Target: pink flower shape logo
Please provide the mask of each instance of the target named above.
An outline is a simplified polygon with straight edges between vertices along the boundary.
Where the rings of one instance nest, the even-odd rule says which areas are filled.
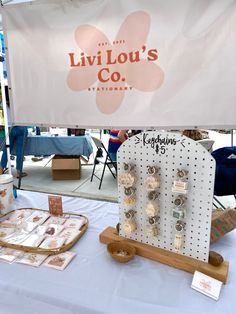
[[[146,12],[140,11],[132,13],[126,17],[120,28],[114,41],[111,43],[104,33],[95,27],[90,25],[83,25],[78,27],[75,32],[75,40],[82,52],[79,54],[69,53],[71,66],[67,79],[67,83],[70,89],[74,91],[82,91],[87,89],[90,91],[96,91],[96,104],[101,112],[107,114],[112,114],[119,108],[124,98],[126,91],[130,91],[134,88],[144,92],[151,92],[159,88],[162,84],[164,80],[164,73],[160,67],[153,62],[158,59],[157,49],[147,49],[146,44],[147,37],[150,29],[150,17]],[[91,88],[97,81],[99,82],[96,87]]]

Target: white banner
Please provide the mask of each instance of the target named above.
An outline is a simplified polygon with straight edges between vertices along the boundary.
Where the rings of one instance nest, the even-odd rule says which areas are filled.
[[[35,1],[34,3],[4,6],[2,10],[5,33],[7,37],[10,85],[11,89],[13,114],[12,120],[14,124],[29,125],[43,125],[75,127],[161,128],[204,127],[209,128],[236,127],[236,64],[235,60],[236,42],[236,0],[230,0],[164,0],[53,0],[51,1]]]

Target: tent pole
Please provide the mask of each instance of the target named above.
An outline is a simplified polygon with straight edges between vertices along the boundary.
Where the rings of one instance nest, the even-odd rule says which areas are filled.
[[[4,118],[4,122],[5,134],[7,151],[8,165],[8,171],[10,175],[11,173],[11,169],[10,150],[10,145],[8,128],[7,109],[6,99],[5,88],[3,66],[3,61],[1,61],[0,64],[0,74],[1,84],[2,98],[3,110]],[[4,58],[2,52],[2,46],[0,42],[1,55],[2,59]]]
[[[6,1],[1,1],[1,4],[2,6],[8,3],[14,1],[12,0],[4,0]]]

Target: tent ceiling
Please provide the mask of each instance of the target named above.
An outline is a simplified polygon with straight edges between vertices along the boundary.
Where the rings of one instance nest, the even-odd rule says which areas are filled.
[[[5,4],[13,4],[25,2],[29,2],[33,0],[3,0],[2,3]]]
[[[2,4],[5,5],[3,4],[7,5],[21,3],[28,2],[32,2],[32,0],[2,0]],[[0,30],[2,30],[2,17],[0,13]]]

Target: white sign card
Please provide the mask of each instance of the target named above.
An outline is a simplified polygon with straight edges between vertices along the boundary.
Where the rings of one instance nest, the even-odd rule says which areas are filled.
[[[199,292],[204,294],[214,299],[214,300],[218,300],[219,298],[220,293],[222,285],[222,282],[218,280],[204,274],[200,272],[196,271],[195,271],[191,287]]]

